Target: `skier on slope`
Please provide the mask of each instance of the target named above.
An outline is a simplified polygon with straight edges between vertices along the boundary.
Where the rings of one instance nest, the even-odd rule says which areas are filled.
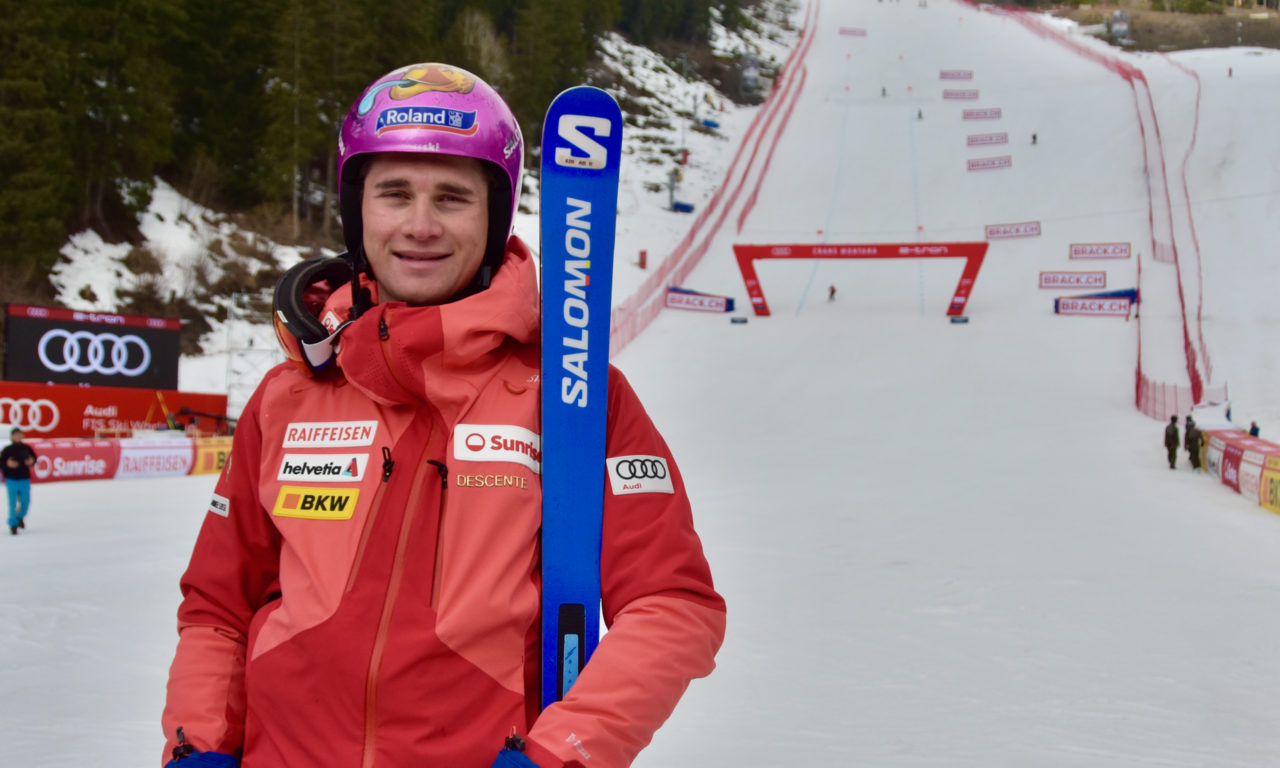
[[[346,115],[337,149],[346,253],[342,258],[305,261],[282,277],[276,294],[277,332],[292,360],[268,372],[241,415],[233,446],[182,582],[178,648],[171,669],[164,717],[165,758],[180,768],[309,766],[626,767],[671,712],[690,680],[710,673],[724,630],[724,603],[713,587],[678,469],[667,447],[621,373],[609,375],[607,456],[616,460],[582,472],[607,472],[600,571],[603,613],[611,628],[565,698],[539,712],[540,506],[538,289],[531,252],[511,231],[524,155],[519,127],[506,104],[486,83],[458,68],[426,63],[396,70],[372,84]],[[317,286],[333,290],[321,308],[313,295]]]

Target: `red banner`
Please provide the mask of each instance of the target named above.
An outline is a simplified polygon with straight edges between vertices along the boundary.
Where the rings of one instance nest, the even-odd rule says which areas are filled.
[[[1221,469],[1221,481],[1239,493],[1241,492],[1240,483],[1240,469],[1241,461],[1244,451],[1239,445],[1229,443],[1224,446]]]
[[[125,433],[134,429],[158,429],[173,426],[184,428],[192,423],[208,432],[226,432],[226,395],[114,387],[81,386],[19,382],[0,382],[0,423],[21,428],[33,438],[69,438],[88,437],[112,432]]]
[[[33,483],[104,479],[115,477],[119,461],[119,441],[109,440],[28,440],[29,444],[38,456],[31,478]]]
[[[953,242],[949,243],[853,244],[734,245],[734,251],[756,316],[771,315],[754,266],[755,261],[761,259],[846,259],[965,258],[966,264],[946,314],[950,316],[962,315],[988,247],[987,242]]]
[[[8,310],[10,316],[54,320],[91,323],[124,327],[149,328],[177,331],[181,329],[181,321],[176,318],[162,318],[81,311],[49,307],[14,304],[10,304]]]

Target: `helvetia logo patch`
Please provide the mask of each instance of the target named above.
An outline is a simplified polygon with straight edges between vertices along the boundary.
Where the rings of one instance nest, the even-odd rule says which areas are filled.
[[[283,481],[338,482],[353,482],[362,480],[370,456],[366,453],[359,454],[285,454],[279,469],[277,479]]]
[[[347,520],[353,516],[359,495],[359,488],[312,488],[285,485],[281,488],[272,511],[274,516],[322,520]]]
[[[605,459],[612,491],[615,496],[639,493],[661,493],[674,494],[675,490],[666,459],[658,456],[632,455]]]

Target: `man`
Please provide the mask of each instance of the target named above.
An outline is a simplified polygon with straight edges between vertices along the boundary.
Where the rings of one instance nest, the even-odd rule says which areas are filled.
[[[1177,448],[1179,447],[1179,433],[1177,425],[1177,416],[1173,415],[1169,424],[1166,428],[1165,433],[1164,443],[1167,450],[1170,469],[1175,469]]]
[[[1202,434],[1196,425],[1191,415],[1187,415],[1186,422],[1185,447],[1188,453],[1193,471],[1198,471],[1200,468],[1201,447],[1203,438]]]
[[[281,279],[276,296],[277,331],[293,362],[267,373],[239,420],[231,459],[219,480],[182,585],[179,634],[164,716],[165,756],[180,768],[312,766],[626,767],[668,716],[692,678],[708,675],[724,632],[724,603],[713,587],[677,466],[621,372],[609,373],[607,456],[650,460],[665,478],[627,487],[606,483],[600,571],[603,615],[611,628],[563,701],[539,711],[540,577],[539,319],[536,275],[530,250],[509,232],[519,195],[523,148],[518,124],[497,93],[470,73],[434,63],[400,69],[378,80],[356,101],[342,127],[337,158],[347,255],[302,263]]]
[[[11,443],[0,450],[0,471],[4,477],[9,503],[8,524],[11,535],[16,535],[19,529],[25,528],[25,519],[30,506],[30,472],[37,459],[37,454],[31,447],[23,442],[23,431],[16,427],[11,430]]]
[[[1251,422],[1250,428],[1248,432],[1250,436],[1254,437],[1258,437],[1260,434],[1260,430],[1255,420]]]

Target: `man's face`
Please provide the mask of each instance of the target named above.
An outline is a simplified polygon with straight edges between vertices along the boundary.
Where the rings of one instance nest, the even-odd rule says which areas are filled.
[[[23,439],[23,434],[20,430],[15,430],[11,432],[11,439],[12,443],[21,443]]]
[[[378,285],[381,300],[402,301],[415,306],[433,305],[447,302],[469,284],[483,260],[488,232],[488,184],[479,160],[453,156],[388,153],[373,157],[367,169],[362,200],[363,244]]]

